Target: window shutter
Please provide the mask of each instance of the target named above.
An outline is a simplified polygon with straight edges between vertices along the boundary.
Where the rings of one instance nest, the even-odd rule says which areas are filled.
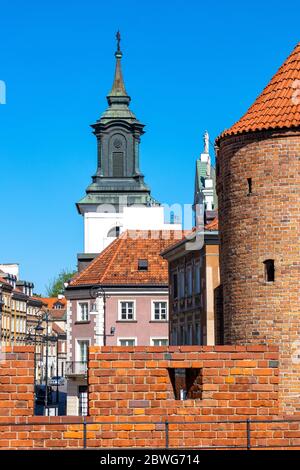
[[[124,176],[124,166],[123,168],[124,153],[122,152],[113,152],[113,176],[116,177],[120,177]]]

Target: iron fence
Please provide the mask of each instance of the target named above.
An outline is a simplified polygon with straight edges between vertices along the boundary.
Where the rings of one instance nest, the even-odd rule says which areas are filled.
[[[0,428],[9,426],[14,427],[22,426],[22,428],[26,427],[43,426],[63,426],[74,425],[81,426],[82,438],[82,445],[77,448],[84,449],[95,448],[95,445],[89,448],[89,426],[100,425],[121,426],[126,424],[135,425],[154,425],[153,432],[163,432],[164,439],[161,448],[168,449],[210,450],[227,449],[251,450],[260,449],[291,448],[296,448],[300,449],[300,419],[256,420],[246,419],[248,420],[204,421],[175,421],[171,420],[159,421],[133,421],[129,420],[125,421],[103,421],[91,420],[85,416],[80,419],[69,419],[43,421],[39,420],[30,423],[26,422],[8,422],[0,421]],[[195,425],[199,427],[199,432],[201,433],[201,426],[208,425],[215,427],[219,425],[242,425],[244,434],[244,443],[233,445],[202,445],[184,446],[172,445],[172,434],[173,430],[172,427],[177,426],[185,427],[187,431],[191,431]],[[252,444],[258,437],[253,438],[254,427],[260,424],[268,424],[265,430],[259,431],[263,434],[271,430],[270,427],[277,424],[280,425],[285,423],[298,423],[298,432],[293,432],[294,438],[286,438],[286,442],[279,445],[273,444]],[[149,447],[143,446],[141,447],[135,446],[127,448],[140,448],[151,449],[155,448],[151,444],[151,440],[149,437]],[[113,449],[120,449],[120,447],[114,446]],[[289,430],[284,430],[279,426],[279,429],[289,432]],[[99,445],[98,449],[104,448]],[[101,433],[98,439],[101,440]],[[241,427],[238,431],[242,432]],[[200,435],[199,441],[202,439]]]

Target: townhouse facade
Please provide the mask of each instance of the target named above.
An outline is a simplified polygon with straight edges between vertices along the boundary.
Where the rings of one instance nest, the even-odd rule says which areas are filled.
[[[169,262],[169,331],[170,345],[215,345],[215,323],[216,319],[215,294],[220,282],[219,263],[219,247],[218,220],[217,218],[205,226],[204,233],[200,235],[196,229],[182,240],[167,248],[161,255]]]
[[[0,274],[0,288],[1,318],[1,341],[3,346],[24,345],[30,341],[30,335],[33,335],[35,326],[38,324],[41,313],[43,302],[38,298],[34,298],[32,294],[33,284],[25,281],[18,281],[14,274],[6,273],[2,271]]]
[[[67,324],[68,344],[68,361],[67,365],[68,385],[68,414],[86,414],[87,392],[86,369],[89,346],[98,345],[133,346],[165,346],[169,343],[168,310],[169,293],[168,284],[168,263],[159,255],[163,250],[182,237],[182,231],[134,231],[124,233],[109,246],[70,282],[65,292],[68,302]]]

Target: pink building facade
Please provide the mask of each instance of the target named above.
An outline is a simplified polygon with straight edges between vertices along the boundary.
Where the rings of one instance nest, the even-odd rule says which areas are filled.
[[[168,264],[161,256],[161,252],[168,246],[174,243],[174,234],[170,231],[170,238],[164,239],[161,235],[158,239],[142,238],[138,240],[122,235],[109,246],[69,283],[65,293],[68,300],[67,315],[67,328],[68,346],[66,374],[68,379],[67,415],[87,414],[87,383],[86,376],[89,346],[101,345],[122,346],[165,346],[169,344],[169,307]]]

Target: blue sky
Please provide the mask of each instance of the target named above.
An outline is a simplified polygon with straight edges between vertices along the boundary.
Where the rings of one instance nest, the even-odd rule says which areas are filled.
[[[45,285],[63,268],[76,267],[76,253],[83,251],[83,221],[76,211],[75,202],[83,196],[96,166],[96,141],[89,127],[99,116],[106,106],[105,96],[111,87],[114,67],[115,33],[119,27],[122,35],[123,69],[127,89],[132,98],[131,108],[147,128],[141,146],[141,166],[154,197],[165,203],[191,203],[193,195],[195,161],[202,148],[202,134],[206,128],[210,133],[212,142],[223,129],[229,126],[243,114],[299,40],[300,5],[298,1],[253,1],[245,3],[238,1],[161,0],[67,1],[1,1],[0,55],[0,79],[5,81],[7,89],[7,104],[0,106],[1,209],[0,262],[19,262],[21,269],[21,278],[35,282],[36,291],[44,293]]]

